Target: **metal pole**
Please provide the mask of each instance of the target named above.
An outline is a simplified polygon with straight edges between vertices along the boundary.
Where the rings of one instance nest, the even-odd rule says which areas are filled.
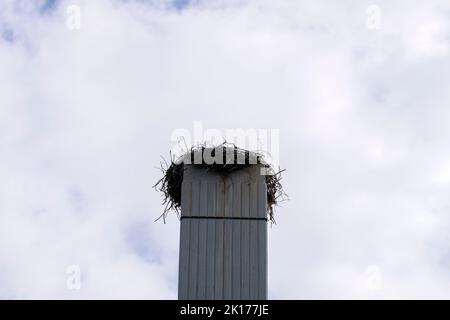
[[[260,165],[253,165],[224,176],[190,165],[186,165],[182,187],[179,280],[179,300],[215,299],[260,300],[267,299],[267,194],[265,176],[260,173],[261,169]]]

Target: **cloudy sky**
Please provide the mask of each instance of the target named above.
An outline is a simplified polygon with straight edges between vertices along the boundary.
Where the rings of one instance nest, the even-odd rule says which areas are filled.
[[[153,222],[162,212],[160,195],[151,188],[162,174],[155,168],[173,146],[172,133],[179,129],[193,130],[194,121],[201,121],[204,128],[229,129],[280,129],[280,165],[287,169],[284,184],[290,200],[277,209],[277,225],[269,229],[269,296],[274,299],[327,298],[450,298],[450,75],[450,2],[446,0],[414,1],[308,0],[288,1],[155,0],[1,0],[0,5],[0,298],[123,298],[176,299],[177,284],[179,221],[171,215],[166,224]],[[81,287],[71,286],[72,273],[81,274]]]

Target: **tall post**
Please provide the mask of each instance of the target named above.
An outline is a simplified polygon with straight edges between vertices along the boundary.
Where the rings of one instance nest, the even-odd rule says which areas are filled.
[[[180,300],[214,299],[263,300],[267,298],[267,187],[259,165],[252,165],[224,176],[193,165],[186,165],[183,178],[181,204],[180,254],[179,275],[179,291],[178,295]]]

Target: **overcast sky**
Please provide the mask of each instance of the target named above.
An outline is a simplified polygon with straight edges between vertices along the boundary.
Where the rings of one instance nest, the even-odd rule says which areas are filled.
[[[172,214],[166,224],[153,222],[162,213],[161,196],[151,188],[162,174],[155,168],[172,147],[171,134],[179,128],[193,130],[194,121],[201,121],[204,128],[231,129],[280,129],[280,165],[287,169],[283,184],[291,199],[276,210],[278,225],[269,229],[269,297],[276,299],[323,298],[450,298],[450,2],[446,0],[413,1],[389,0],[209,1],[105,0],[87,1],[1,0],[0,5],[0,298],[140,298],[177,299],[179,220]],[[66,286],[73,265],[81,272],[81,289]]]

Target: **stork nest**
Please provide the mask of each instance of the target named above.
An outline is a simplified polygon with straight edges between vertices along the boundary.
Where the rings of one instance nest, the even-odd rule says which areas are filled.
[[[157,220],[162,219],[165,223],[167,215],[172,211],[177,213],[180,217],[181,203],[181,190],[185,165],[193,165],[221,175],[226,176],[234,172],[253,165],[259,165],[267,171],[265,177],[267,188],[267,211],[268,219],[275,224],[274,211],[274,207],[281,201],[287,198],[281,183],[283,170],[275,171],[272,166],[264,162],[264,158],[262,154],[257,152],[252,152],[227,143],[224,143],[218,146],[209,148],[202,145],[190,148],[187,152],[178,158],[171,157],[170,164],[165,161],[161,165],[161,170],[164,176],[153,186],[156,190],[161,192],[163,198],[162,202],[165,207],[164,211]],[[222,161],[215,161],[211,163],[207,163],[203,156],[205,150],[210,153],[213,159],[222,159]],[[216,156],[216,152],[221,152],[221,155]]]

